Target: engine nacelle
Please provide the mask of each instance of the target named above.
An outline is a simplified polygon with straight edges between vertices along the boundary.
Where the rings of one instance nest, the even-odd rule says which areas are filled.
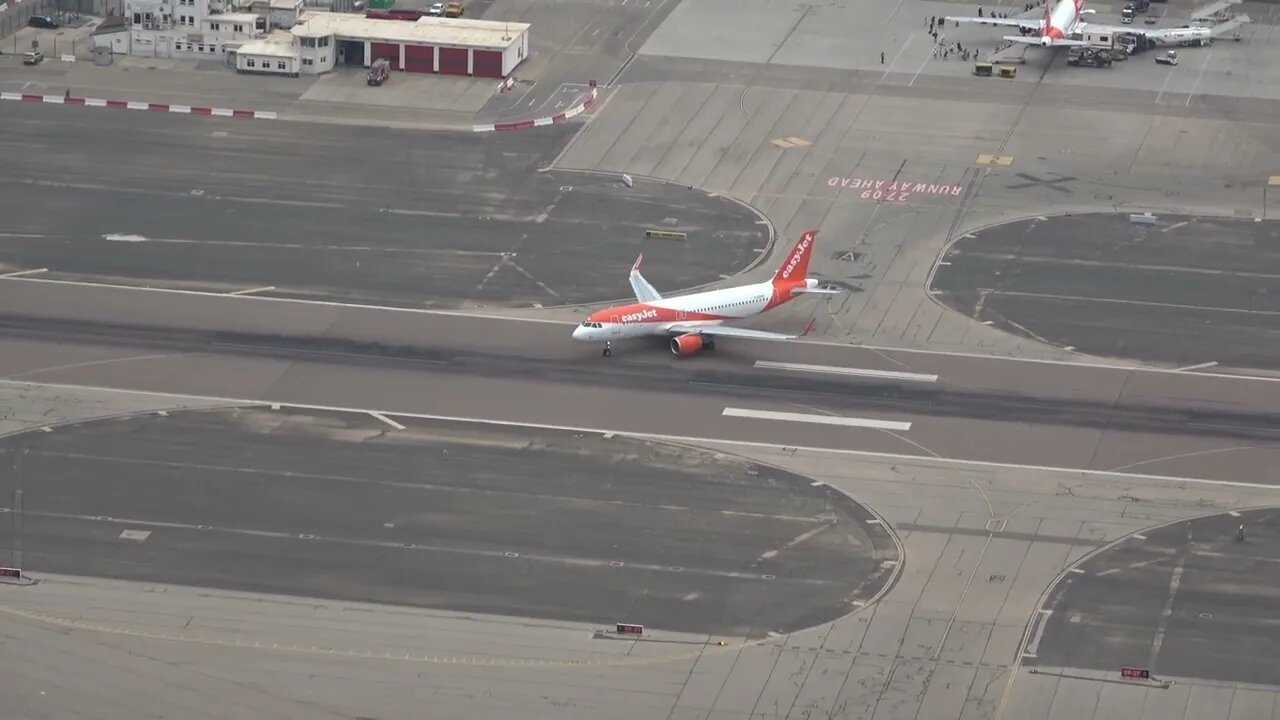
[[[673,354],[679,356],[685,356],[694,354],[702,350],[706,344],[702,336],[694,333],[677,336],[671,339],[670,347]]]
[[[1048,48],[1052,46],[1053,42],[1053,38],[1049,36],[1042,36],[1040,43],[1042,47]]]

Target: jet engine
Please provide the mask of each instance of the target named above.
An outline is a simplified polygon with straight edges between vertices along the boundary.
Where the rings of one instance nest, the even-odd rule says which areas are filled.
[[[676,336],[670,340],[670,347],[673,354],[679,356],[685,356],[694,354],[702,350],[706,344],[701,335],[694,333]]]
[[[1053,43],[1053,38],[1049,36],[1042,36],[1040,42],[1041,46],[1046,48],[1050,47]]]

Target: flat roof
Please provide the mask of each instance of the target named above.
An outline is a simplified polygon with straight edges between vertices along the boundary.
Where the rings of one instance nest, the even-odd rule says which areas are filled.
[[[292,35],[285,31],[275,30],[268,37],[246,41],[235,51],[239,54],[283,58],[295,58],[300,57],[300,52]]]
[[[252,23],[258,20],[259,16],[253,13],[221,13],[223,14],[209,15],[204,19],[209,22],[247,22]]]
[[[302,14],[297,25],[292,28],[293,34],[304,36],[333,35],[348,38],[388,42],[485,48],[506,48],[513,44],[532,26],[528,23],[475,20],[452,18],[424,17],[415,22],[401,20],[373,19],[356,14],[309,11]]]

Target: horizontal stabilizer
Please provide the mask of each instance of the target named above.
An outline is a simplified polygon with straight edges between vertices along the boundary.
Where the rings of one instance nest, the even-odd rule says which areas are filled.
[[[805,294],[819,294],[836,295],[843,294],[844,291],[836,289],[818,288],[811,288],[799,287],[792,290],[792,295]]]

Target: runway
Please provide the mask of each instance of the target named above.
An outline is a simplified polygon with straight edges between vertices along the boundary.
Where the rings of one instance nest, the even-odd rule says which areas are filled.
[[[606,361],[594,346],[570,342],[567,325],[420,313],[381,315],[378,323],[365,322],[373,311],[233,298],[156,294],[10,281],[0,285],[5,307],[0,373],[5,379],[476,419],[514,423],[782,446],[812,447],[960,460],[1191,477],[1217,481],[1272,484],[1280,446],[1280,383],[1265,379],[1159,372],[852,348],[800,343],[726,342],[716,352],[689,359],[673,358],[661,342],[628,344]],[[112,295],[131,307],[131,323],[114,322]],[[85,308],[80,292],[98,292],[96,308]],[[229,313],[227,303],[245,303],[241,312]],[[175,318],[202,318],[190,325]]]
[[[196,124],[185,118],[158,114],[70,112],[68,108],[16,105],[5,110],[13,132],[0,139],[7,166],[0,190],[0,267],[7,271],[41,270],[44,277],[105,280],[121,284],[202,289],[411,307],[558,306],[628,297],[626,273],[641,250],[646,252],[645,273],[656,286],[668,292],[705,284],[746,268],[770,249],[771,228],[746,206],[681,185],[641,181],[628,188],[614,175],[538,171],[549,165],[574,129],[566,125],[490,136],[301,124],[245,123],[214,118]],[[683,232],[686,241],[644,240],[645,229]]]
[[[956,311],[1019,335],[1028,336],[1095,355],[1184,364],[1214,363],[1232,367],[1277,368],[1280,356],[1280,304],[1274,291],[1280,284],[1280,253],[1275,242],[1277,227],[1275,222],[1162,214],[1154,225],[1132,223],[1124,214],[1079,214],[1025,220],[992,227],[959,240],[945,253],[931,286],[937,298]]]
[[[24,568],[37,571],[599,624],[626,621],[664,630],[737,637],[794,631],[838,618],[884,589],[898,555],[892,537],[869,512],[840,492],[798,475],[701,451],[627,439],[420,421],[399,422],[364,414],[238,408],[145,415],[59,427],[57,432],[13,435],[0,442],[3,457],[22,456],[0,482],[4,505],[21,488]],[[14,535],[5,532],[0,550],[9,551]]]

